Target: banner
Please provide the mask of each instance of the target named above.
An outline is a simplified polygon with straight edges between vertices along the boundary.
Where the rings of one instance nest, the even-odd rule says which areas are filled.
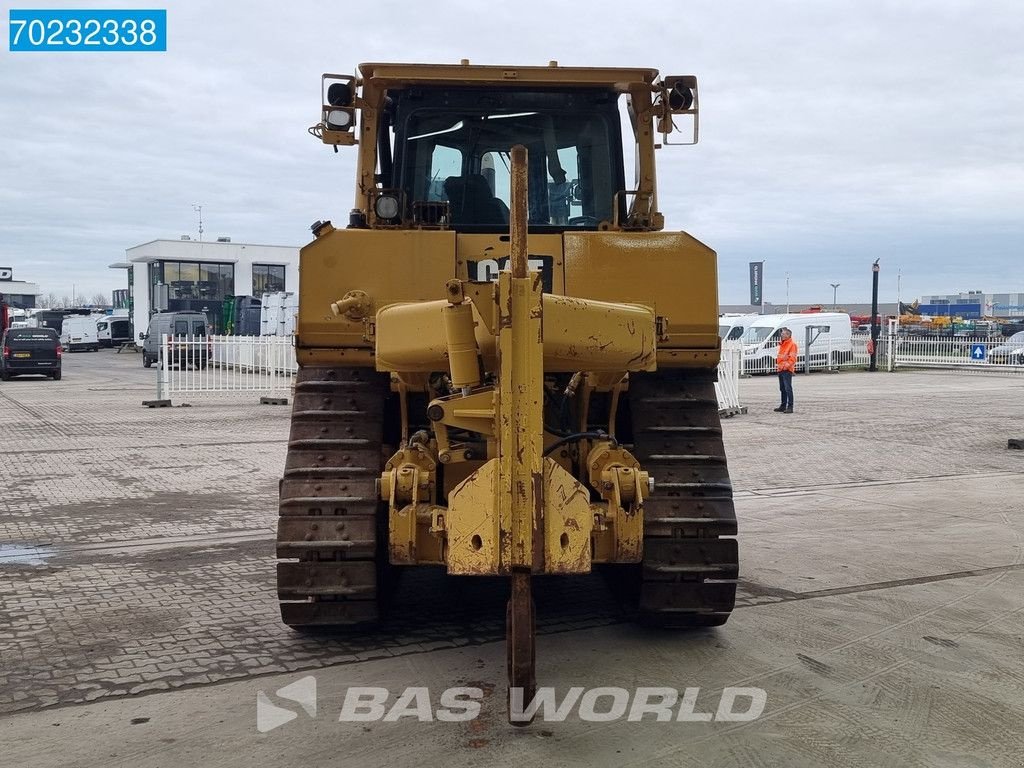
[[[763,276],[763,267],[764,262],[749,262],[750,289],[750,304],[754,306],[762,306],[763,302],[762,284]]]

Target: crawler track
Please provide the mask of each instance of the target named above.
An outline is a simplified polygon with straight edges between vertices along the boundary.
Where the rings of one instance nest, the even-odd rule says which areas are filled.
[[[736,538],[737,526],[712,372],[670,369],[631,377],[629,395],[635,456],[655,480],[655,490],[645,504],[644,561],[632,584],[632,596],[640,622],[667,627],[717,626],[726,622],[734,606],[738,573],[738,548]]]
[[[377,482],[381,469],[383,408],[388,392],[387,378],[365,368],[303,367],[298,372],[285,470],[280,485],[280,511],[277,539],[277,577],[282,620],[292,627],[318,627],[371,623],[379,618],[381,583],[387,567],[382,548]]]

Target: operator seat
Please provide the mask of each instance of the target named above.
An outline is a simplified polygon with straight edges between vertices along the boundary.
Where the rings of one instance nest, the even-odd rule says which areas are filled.
[[[451,176],[444,181],[444,190],[449,202],[450,213],[453,224],[486,225],[502,225],[508,223],[507,207],[493,195],[486,179],[481,174],[470,174],[466,176]]]

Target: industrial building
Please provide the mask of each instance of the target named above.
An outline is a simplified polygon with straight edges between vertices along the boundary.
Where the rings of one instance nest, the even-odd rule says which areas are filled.
[[[720,313],[741,314],[771,314],[796,313],[809,311],[844,312],[853,315],[870,316],[871,310],[871,303],[841,303],[834,305],[830,302],[821,302],[816,304],[796,303],[788,304],[774,303],[766,301],[763,306],[759,306],[747,304],[722,304],[719,308]],[[879,302],[878,307],[878,314],[883,318],[897,314],[898,304],[894,302]]]
[[[229,237],[207,242],[183,238],[179,240],[159,239],[128,248],[125,261],[111,264],[110,268],[127,270],[129,306],[136,340],[147,329],[150,316],[160,310],[206,312],[212,332],[220,332],[224,299],[233,296],[260,296],[265,292],[298,291],[298,247],[230,242]]]
[[[13,279],[13,267],[0,267],[0,298],[11,307],[26,309],[36,308],[37,299],[40,294],[40,290],[37,284]]]
[[[921,296],[918,311],[921,315],[959,317],[966,319],[986,317],[996,317],[1001,318],[1024,317],[1024,293],[987,293],[980,291],[969,291],[954,294]]]

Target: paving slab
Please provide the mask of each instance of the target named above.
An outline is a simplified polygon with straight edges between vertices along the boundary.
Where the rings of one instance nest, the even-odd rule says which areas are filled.
[[[140,402],[155,395],[155,374],[133,356],[105,353],[67,356],[62,382],[16,380],[0,384],[0,634],[0,742],[11,765],[286,765],[321,762],[366,766],[543,762],[566,765],[1021,765],[1021,600],[1024,454],[1006,449],[1006,438],[1024,434],[1024,378],[933,373],[798,375],[795,415],[774,414],[776,383],[766,376],[740,382],[748,413],[723,423],[740,520],[742,566],[738,609],[723,629],[683,635],[648,633],[624,623],[601,578],[547,579],[538,583],[539,673],[550,686],[700,686],[709,707],[724,686],[762,686],[768,696],[764,716],[750,723],[564,722],[517,730],[504,725],[503,615],[508,586],[501,580],[452,579],[432,568],[406,574],[393,620],[379,631],[360,635],[302,636],[279,624],[275,600],[272,532],[288,422],[287,409],[260,407],[255,400],[195,400],[190,408],[145,409]],[[486,693],[481,717],[471,723],[334,723],[348,685],[383,685],[395,696],[407,686],[477,685]],[[280,705],[277,688],[315,674],[324,702],[315,721],[304,716],[265,735],[255,731],[255,693],[262,689]]]
[[[18,766],[154,766],[198,763],[221,766],[332,764],[347,766],[419,765],[710,766],[1018,766],[1024,750],[1024,673],[1019,662],[1024,652],[1024,572],[1018,571],[739,609],[725,628],[682,636],[621,625],[543,636],[538,643],[540,681],[564,695],[573,686],[699,688],[695,713],[716,713],[723,687],[759,687],[767,693],[763,715],[751,722],[656,722],[651,715],[639,721],[586,722],[576,708],[566,720],[515,728],[504,722],[504,654],[500,643],[335,666],[316,671],[316,717],[299,710],[296,719],[264,734],[256,730],[256,694],[275,697],[277,690],[309,676],[304,672],[24,714],[0,720],[6,757]],[[346,692],[355,685],[389,689],[391,706],[409,685],[427,687],[437,708],[441,691],[451,686],[473,686],[483,693],[480,717],[469,723],[426,722],[409,715],[394,722],[338,722]]]

